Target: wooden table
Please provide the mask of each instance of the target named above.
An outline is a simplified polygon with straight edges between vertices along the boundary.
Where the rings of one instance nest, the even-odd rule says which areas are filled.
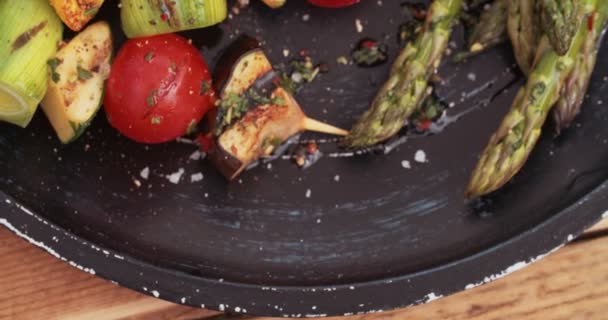
[[[608,218],[566,247],[525,269],[493,283],[438,300],[430,304],[380,314],[339,318],[348,320],[453,319],[608,319]],[[105,319],[177,319],[230,319],[234,317],[212,311],[190,308],[155,299],[120,287],[75,269],[36,248],[0,227],[0,319]],[[259,320],[269,318],[253,318]]]

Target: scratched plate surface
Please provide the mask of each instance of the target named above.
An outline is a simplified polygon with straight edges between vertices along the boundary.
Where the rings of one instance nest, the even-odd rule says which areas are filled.
[[[556,141],[546,133],[525,168],[506,188],[480,202],[464,203],[463,191],[477,157],[509,106],[518,87],[523,83],[507,44],[457,66],[446,60],[438,73],[444,81],[435,88],[442,99],[453,104],[442,132],[428,136],[409,136],[389,154],[345,155],[332,143],[319,144],[325,156],[310,169],[300,170],[289,160],[279,160],[253,168],[229,184],[206,162],[190,158],[197,147],[183,142],[146,146],[131,142],[109,127],[105,115],[101,112],[85,135],[73,144],[61,146],[41,111],[26,130],[0,123],[0,191],[44,219],[81,239],[143,264],[190,279],[234,284],[235,289],[224,296],[225,301],[256,301],[256,296],[243,296],[237,288],[301,288],[319,286],[359,285],[417,274],[478,256],[542,225],[604,182],[608,174],[606,169],[608,132],[607,86],[608,58],[604,54],[600,59],[583,113],[572,128]],[[223,48],[239,34],[257,35],[272,61],[281,68],[302,49],[307,49],[315,61],[328,63],[330,69],[296,96],[308,115],[347,128],[366,109],[388,71],[389,64],[367,69],[337,64],[338,56],[348,56],[356,42],[366,36],[387,44],[392,59],[399,50],[396,38],[398,26],[406,21],[398,1],[367,1],[346,10],[323,10],[306,5],[303,1],[288,1],[286,8],[272,12],[256,2],[218,27],[186,33],[212,66]],[[336,292],[330,302],[315,296],[290,297],[296,302],[282,301],[284,309],[252,304],[246,312],[281,316],[305,308],[314,314],[333,314],[396,307],[419,301],[405,294],[402,300],[395,300],[388,291],[382,306],[371,296],[356,302]],[[208,295],[200,296],[185,285],[162,293],[162,284],[142,272],[138,276],[125,269],[119,276],[109,274],[122,267],[108,263],[96,272],[149,294],[149,288],[137,283],[156,283],[159,289],[152,293],[171,300],[216,308],[225,308]],[[112,22],[117,47],[124,41],[115,1],[106,4],[98,17]],[[446,294],[456,289],[443,282],[425,286]],[[544,251],[540,249],[527,253],[525,244],[511,248],[529,258]],[[458,27],[451,47],[457,52],[464,33]],[[22,222],[13,226],[27,234],[28,223]],[[177,172],[181,179],[176,185],[167,178]],[[426,155],[426,163],[415,162],[415,154]],[[355,20],[359,19],[364,29],[358,34]],[[141,178],[142,170],[150,170],[148,179]],[[599,216],[585,217],[587,225]],[[61,249],[62,241],[49,245]],[[202,172],[202,181],[191,180]],[[307,303],[320,305],[311,311]],[[488,274],[477,274],[474,278],[482,279]],[[495,265],[509,266],[508,260]],[[302,139],[319,138],[305,134]],[[567,231],[568,220],[561,223]]]

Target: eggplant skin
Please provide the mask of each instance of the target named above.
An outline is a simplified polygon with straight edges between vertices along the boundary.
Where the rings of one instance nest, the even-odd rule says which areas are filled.
[[[216,146],[210,151],[209,158],[216,168],[229,180],[233,180],[252,163],[268,152],[267,147],[273,147],[274,142],[281,143],[302,130],[302,123],[306,117],[293,97],[280,86],[273,91],[273,96],[285,102],[285,105],[260,105],[251,109],[238,121],[220,135],[216,142]]]

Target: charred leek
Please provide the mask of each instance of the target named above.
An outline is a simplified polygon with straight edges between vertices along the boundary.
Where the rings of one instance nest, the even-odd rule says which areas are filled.
[[[219,23],[225,19],[227,15],[227,7],[226,0],[184,0],[180,1],[158,0],[121,0],[121,17],[123,30],[129,38],[148,36],[206,27]]]
[[[0,1],[0,121],[6,121],[24,127],[28,125],[47,89],[47,61],[56,54],[58,44],[62,36],[63,26],[53,9],[46,0],[8,1]]]

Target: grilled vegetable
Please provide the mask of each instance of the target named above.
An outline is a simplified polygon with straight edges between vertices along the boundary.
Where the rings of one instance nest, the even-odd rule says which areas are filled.
[[[104,0],[50,0],[50,4],[54,7],[57,14],[66,25],[71,29],[75,31],[79,31],[96,15]]]
[[[517,62],[520,68],[526,75],[530,73],[537,51],[538,45],[542,32],[538,16],[536,0],[508,0],[508,17],[507,28]]]
[[[592,33],[587,37],[575,64],[574,68],[566,80],[561,92],[560,97],[553,111],[553,116],[555,124],[555,131],[556,135],[560,134],[562,130],[568,128],[574,119],[580,112],[591,78],[598,56],[602,31],[606,25],[606,20],[608,16],[608,5],[600,6],[600,10],[590,19],[588,25],[593,26]]]
[[[220,94],[221,100],[213,118],[212,133],[215,138],[214,146],[209,152],[209,159],[228,180],[232,180],[251,164],[262,156],[271,154],[275,148],[296,133],[307,130],[339,135],[346,135],[345,131],[306,117],[295,99],[283,88],[278,85],[278,74],[272,70],[272,66],[261,49],[252,47],[252,41],[247,40],[245,45],[239,44],[241,51],[235,55],[234,47],[217,65],[224,67],[220,71],[217,90]],[[227,74],[226,66],[231,66]],[[226,62],[234,60],[233,64]]]
[[[79,137],[89,125],[101,105],[105,81],[110,73],[110,61],[112,54],[112,35],[108,24],[104,22],[98,22],[88,27],[74,38],[64,47],[60,49],[56,56],[49,61],[49,83],[47,92],[41,104],[42,108],[49,119],[59,138],[64,143],[68,143]]]
[[[507,5],[508,7],[507,0],[494,0],[482,13],[477,24],[475,26],[468,42],[469,49],[471,53],[478,53],[505,41],[507,37],[507,33],[506,26],[508,14]]]
[[[268,6],[274,9],[282,7],[286,2],[286,0],[261,0]]]
[[[156,0],[121,0],[121,18],[123,30],[129,38],[148,36],[206,27],[219,23],[225,19],[227,15],[227,7],[226,0],[184,0],[178,1]]]
[[[562,55],[566,53],[572,42],[578,27],[579,23],[575,17],[577,12],[576,8],[578,0],[538,0],[542,30],[548,37],[552,45],[558,54]]]
[[[579,27],[571,47],[565,55],[561,56],[552,48],[547,37],[543,37],[539,49],[539,59],[529,77],[526,86],[520,90],[510,110],[497,131],[492,137],[481,157],[475,169],[466,192],[467,197],[472,198],[478,197],[497,190],[505,184],[521,169],[537,142],[541,134],[541,130],[549,112],[559,98],[562,89],[565,85],[566,78],[571,73],[583,46],[587,38],[591,36],[588,24]],[[580,11],[575,18],[583,20],[592,19],[593,13],[598,7],[602,8],[608,5],[604,0],[580,0]],[[597,23],[592,27],[599,32],[601,23]]]
[[[394,63],[388,80],[380,90],[374,100],[370,109],[359,119],[343,142],[344,146],[348,148],[357,148],[371,146],[386,140],[398,133],[412,113],[418,109],[427,94],[428,80],[435,72],[438,67],[451,35],[452,26],[458,19],[462,4],[462,0],[435,0],[429,9],[425,24],[414,42],[408,44]]]
[[[120,49],[112,65],[112,69],[107,84],[104,99],[104,108],[110,124],[124,135],[137,142],[153,144],[171,141],[194,130],[199,122],[215,103],[215,94],[211,87],[211,77],[206,63],[196,47],[189,43],[187,39],[176,34],[165,34],[156,36],[129,40]]]
[[[62,23],[46,0],[9,1],[9,0],[0,1],[0,121],[6,121],[24,127],[28,125],[47,89],[47,61],[55,55],[58,44],[61,40],[63,29]]]

